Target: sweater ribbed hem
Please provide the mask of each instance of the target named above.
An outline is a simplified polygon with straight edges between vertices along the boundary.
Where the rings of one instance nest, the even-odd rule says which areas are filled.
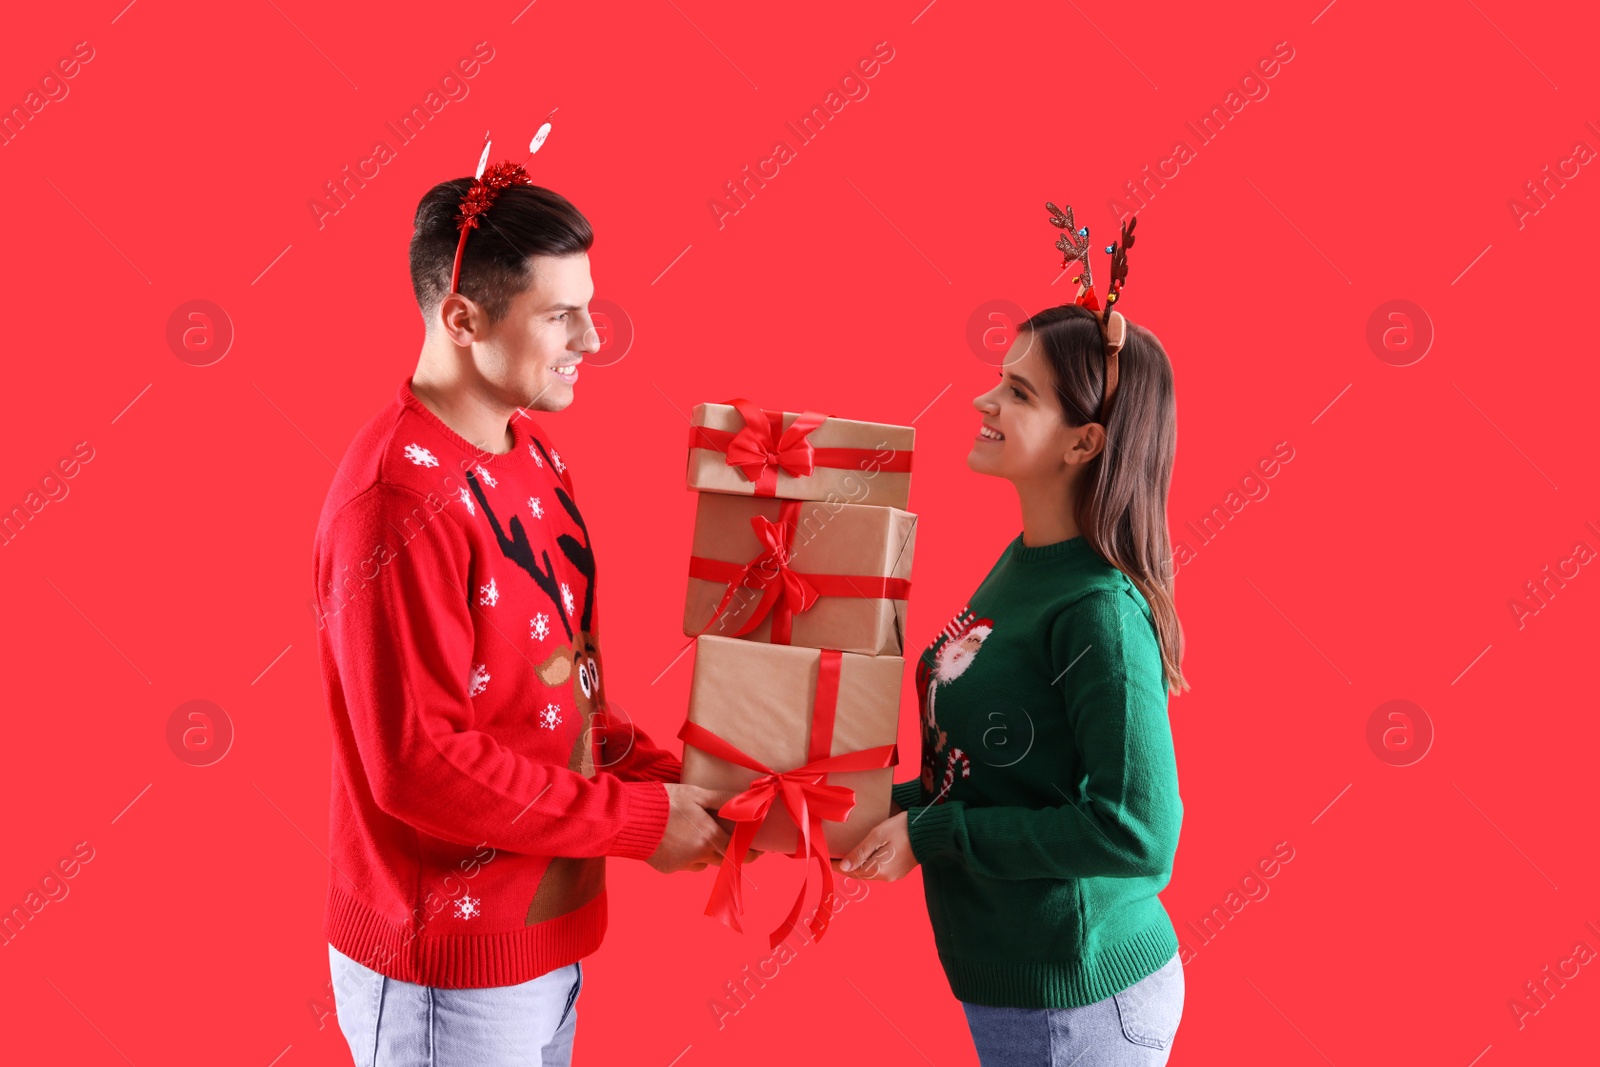
[[[919,779],[913,779],[906,782],[898,783],[892,786],[891,791],[892,800],[902,808],[908,811],[913,808],[921,805],[922,801],[921,783]]]
[[[1160,920],[1133,937],[1113,945],[1101,947],[1086,959],[1056,962],[1006,961],[1002,962],[966,960],[939,953],[952,993],[960,1000],[984,1006],[1027,1008],[1069,1008],[1092,1004],[1124,990],[1164,966],[1179,950],[1179,943],[1168,916],[1163,912]]]
[[[1074,537],[1044,545],[1030,547],[1023,542],[1024,535],[1019,533],[1009,547],[1014,561],[1021,563],[1036,563],[1060,560],[1082,554],[1094,555],[1085,537],[1081,534]]]
[[[623,825],[608,854],[619,858],[648,859],[661,843],[668,819],[670,800],[664,784],[656,781],[622,783],[626,804]]]
[[[914,857],[921,863],[926,864],[943,859],[960,858],[960,853],[953,841],[952,821],[959,802],[947,802],[920,807],[908,820],[908,837]]]
[[[397,980],[442,988],[482,988],[522,983],[588,956],[600,947],[607,924],[607,900],[605,891],[572,912],[523,928],[501,933],[470,935],[438,935],[387,919],[345,892],[340,884],[330,883],[324,925],[325,939],[343,954],[375,971]]]
[[[492,452],[467,440],[422,402],[412,389],[412,377],[408,377],[397,389],[397,398],[402,405],[431,425],[462,453],[492,469],[524,465],[531,462],[527,430],[520,424],[524,416],[513,417],[507,424],[513,438],[511,447],[504,453]]]

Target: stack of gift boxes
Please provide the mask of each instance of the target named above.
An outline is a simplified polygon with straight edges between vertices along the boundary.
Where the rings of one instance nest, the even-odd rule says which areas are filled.
[[[794,928],[813,875],[819,876],[825,899],[833,886],[829,857],[842,857],[888,815],[903,668],[903,644],[916,526],[908,501],[914,430],[908,427],[761,409],[743,398],[694,408],[690,438],[687,487],[698,492],[683,628],[696,647],[681,781],[739,794],[720,813],[733,836],[707,911],[738,930],[745,849],[788,853],[806,862],[806,879],[788,919],[772,936],[773,947]],[[825,929],[829,907],[819,905],[809,924],[816,937]]]

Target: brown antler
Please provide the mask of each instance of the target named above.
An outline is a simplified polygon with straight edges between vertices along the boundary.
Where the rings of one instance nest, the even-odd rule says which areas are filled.
[[[1092,269],[1089,258],[1089,233],[1087,227],[1075,229],[1072,207],[1068,205],[1064,210],[1047,201],[1046,205],[1052,224],[1065,231],[1055,245],[1063,254],[1062,268],[1066,269],[1074,258],[1082,262],[1082,271],[1079,281],[1084,288],[1089,289],[1093,287]]]
[[[1124,284],[1128,272],[1127,259],[1127,251],[1135,241],[1134,231],[1137,221],[1136,215],[1121,225],[1121,241],[1108,247],[1107,251],[1111,254],[1110,279],[1107,300],[1102,316],[1103,323],[1108,322],[1112,306],[1117,301],[1119,293]]]

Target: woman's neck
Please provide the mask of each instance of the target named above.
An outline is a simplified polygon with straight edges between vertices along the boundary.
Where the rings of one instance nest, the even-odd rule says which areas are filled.
[[[1073,500],[1070,485],[1062,479],[1048,485],[1016,484],[1023,525],[1023,543],[1027,548],[1057,543],[1078,536],[1081,532],[1074,518]]]

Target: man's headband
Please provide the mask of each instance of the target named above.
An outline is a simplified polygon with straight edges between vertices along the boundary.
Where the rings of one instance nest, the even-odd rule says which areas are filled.
[[[491,145],[487,131],[473,181],[461,201],[456,218],[460,234],[453,265],[450,287],[450,293],[458,292],[463,255],[469,232],[477,227],[502,190],[512,185],[533,185],[523,165],[506,160],[486,166]],[[529,159],[540,149],[552,127],[547,118],[529,144]]]
[[[1047,201],[1051,223],[1064,231],[1054,246],[1063,253],[1062,269],[1067,268],[1073,260],[1081,260],[1082,270],[1070,280],[1080,283],[1074,303],[1100,313],[1097,317],[1105,340],[1105,383],[1098,421],[1104,424],[1118,380],[1118,357],[1127,337],[1127,323],[1123,315],[1112,308],[1125,284],[1128,269],[1126,255],[1134,240],[1135,216],[1122,224],[1120,242],[1105,246],[1105,252],[1111,255],[1110,276],[1105,307],[1103,311],[1095,292],[1089,253],[1089,227],[1074,228],[1073,212],[1070,205],[1063,210]]]

